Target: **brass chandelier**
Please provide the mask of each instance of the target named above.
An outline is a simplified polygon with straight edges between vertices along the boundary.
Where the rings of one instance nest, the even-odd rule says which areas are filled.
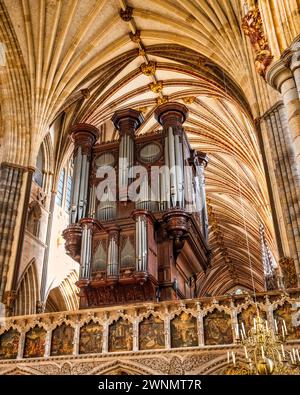
[[[287,330],[286,323],[283,319],[280,329],[276,320],[274,320],[274,328],[269,328],[268,321],[262,318],[257,311],[257,314],[253,321],[253,327],[246,333],[244,323],[236,326],[236,336],[238,342],[244,349],[246,364],[241,365],[237,365],[236,360],[236,356],[234,352],[228,352],[227,357],[227,361],[230,366],[227,370],[227,374],[268,375],[274,374],[279,375],[288,375],[299,374],[300,362],[299,350],[294,348],[287,348],[286,342]]]

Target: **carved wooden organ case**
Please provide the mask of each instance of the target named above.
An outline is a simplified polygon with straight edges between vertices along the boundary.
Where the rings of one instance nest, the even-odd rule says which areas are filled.
[[[157,107],[154,116],[162,126],[162,131],[136,136],[136,131],[143,122],[143,117],[138,111],[131,109],[117,111],[112,118],[119,135],[118,141],[97,144],[98,130],[89,124],[78,124],[73,126],[70,132],[74,143],[74,170],[72,190],[72,203],[70,215],[70,224],[64,232],[65,243],[67,253],[80,263],[80,275],[77,284],[80,289],[80,308],[155,300],[168,300],[178,298],[189,298],[197,296],[197,278],[201,272],[205,272],[209,263],[210,251],[207,244],[208,226],[205,191],[204,169],[207,163],[206,155],[191,149],[182,125],[186,119],[188,111],[184,105],[177,103],[167,103]]]

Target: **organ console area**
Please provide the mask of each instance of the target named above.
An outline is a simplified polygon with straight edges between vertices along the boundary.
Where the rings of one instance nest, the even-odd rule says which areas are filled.
[[[197,297],[199,285],[197,281],[201,273],[205,272],[209,264],[210,251],[207,244],[208,234],[208,223],[205,192],[205,182],[204,171],[207,164],[207,156],[203,153],[191,149],[183,124],[188,116],[188,109],[182,104],[169,102],[158,106],[153,114],[163,129],[156,132],[137,135],[137,130],[144,121],[140,112],[132,109],[121,109],[113,115],[112,120],[119,134],[119,140],[98,144],[98,129],[89,124],[75,124],[70,131],[74,146],[74,168],[70,217],[70,224],[63,234],[67,253],[80,264],[80,274],[77,284],[80,290],[80,308],[94,307],[135,302],[168,300]]]

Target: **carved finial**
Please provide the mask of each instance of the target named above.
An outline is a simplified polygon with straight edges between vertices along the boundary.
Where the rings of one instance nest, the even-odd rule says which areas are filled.
[[[133,9],[132,7],[127,6],[125,10],[123,10],[121,9],[119,14],[123,21],[128,22],[132,19]]]

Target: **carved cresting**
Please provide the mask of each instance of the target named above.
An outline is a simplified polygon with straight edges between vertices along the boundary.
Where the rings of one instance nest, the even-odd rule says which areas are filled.
[[[258,294],[252,296],[248,294],[236,295],[229,297],[207,298],[166,301],[162,303],[153,302],[83,310],[70,312],[59,312],[7,318],[0,322],[0,374],[92,374],[96,375],[112,373],[120,367],[128,368],[128,372],[139,374],[190,374],[194,375],[205,374],[228,374],[227,352],[235,351],[237,358],[237,368],[247,367],[244,351],[237,334],[235,317],[245,324],[246,331],[251,327],[258,307],[261,316],[268,319],[268,328],[274,327],[275,318],[279,324],[285,318],[289,339],[293,343],[287,343],[287,358],[294,347],[298,349],[300,341],[300,288],[283,293],[278,291]],[[300,374],[300,364],[295,364],[293,374]]]
[[[256,70],[260,75],[264,76],[267,68],[270,64],[273,58],[264,30],[262,21],[260,13],[258,7],[251,7],[246,15],[242,18],[242,28],[245,34],[249,37],[251,44],[254,49],[256,54],[255,61],[255,66]]]

